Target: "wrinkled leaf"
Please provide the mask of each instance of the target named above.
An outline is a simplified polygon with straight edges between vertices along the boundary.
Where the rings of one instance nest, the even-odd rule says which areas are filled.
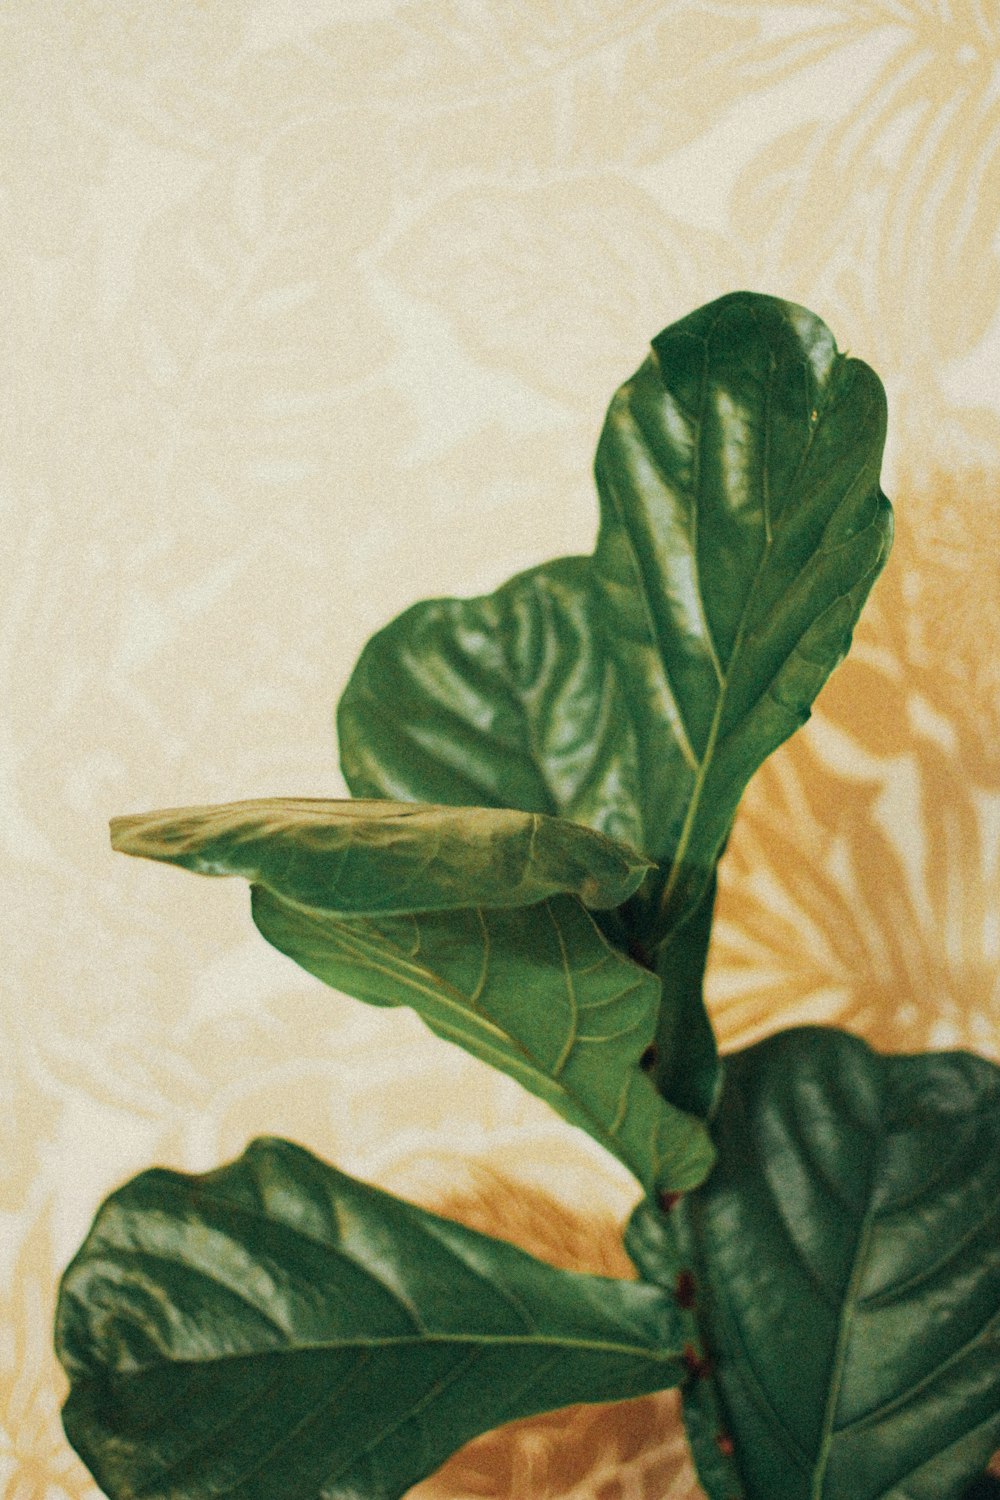
[[[641,1064],[654,1037],[659,990],[657,979],[611,946],[575,898],[559,897],[530,907],[346,920],[302,910],[258,886],[253,891],[253,918],[265,939],[323,981],[370,1004],[411,1006],[433,1031],[507,1074],[554,1107],[569,1123],[580,1126],[629,1167],[647,1191],[687,1189],[701,1183],[714,1158],[705,1125],[662,1099]]]
[[[506,1421],[571,1403],[632,1397],[676,1384],[682,1373],[671,1301],[656,1287],[559,1271],[509,1245],[435,1216],[352,1179],[288,1142],[256,1141],[239,1161],[200,1177],[154,1169],[133,1180],[107,1200],[62,1283],[57,1319],[57,1348],[72,1384],[63,1416],[69,1438],[111,1500],[204,1500],[221,1494],[242,1500],[395,1500],[469,1438]]]
[[[806,1028],[780,1034],[727,1060],[725,1089],[715,1124],[719,1162],[704,1187],[680,1202],[671,1217],[681,1257],[694,1271],[702,1326],[749,1500],[950,1500],[984,1467],[1000,1440],[1000,1068],[966,1053],[881,1057],[857,1039],[833,1030]],[[656,1254],[644,1259],[636,1222],[629,1245],[644,1274],[657,1278]]]
[[[658,941],[695,909],[704,895],[743,789],[760,762],[803,722],[822,683],[846,651],[861,606],[888,552],[892,515],[877,483],[886,421],[883,388],[868,366],[838,354],[829,329],[805,309],[769,297],[737,292],[703,308],[658,335],[649,358],[611,403],[595,461],[602,519],[594,558],[567,558],[518,576],[486,599],[431,601],[414,606],[368,643],[342,699],[338,719],[343,771],[354,793],[478,803],[562,814],[629,841],[665,866],[655,910],[638,914],[641,937]]]
[[[160,812],[113,820],[111,841],[121,851],[170,861],[204,873],[244,875],[254,883],[254,917],[266,939],[331,985],[375,1004],[411,1004],[437,1033],[518,1079],[621,1158],[650,1192],[658,1186],[691,1186],[704,1179],[713,1150],[701,1123],[663,1101],[639,1065],[655,1032],[660,990],[656,978],[609,946],[573,895],[540,903],[540,893],[578,889],[595,905],[626,896],[649,866],[631,850],[590,829],[561,819],[510,811],[373,802],[272,801]]]
[[[521,812],[473,807],[459,808],[375,800],[268,799],[215,806],[173,809],[112,819],[112,846],[120,852],[173,863],[206,875],[241,875],[300,905],[331,913],[366,914],[443,910],[479,905],[505,907],[528,905],[560,892],[573,892],[589,907],[610,907],[626,899],[651,866],[635,851],[570,821]]]

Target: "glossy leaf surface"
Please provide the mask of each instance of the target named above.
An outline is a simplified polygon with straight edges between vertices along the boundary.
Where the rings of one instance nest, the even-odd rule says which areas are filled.
[[[109,1198],[62,1283],[57,1322],[58,1350],[72,1384],[63,1417],[69,1437],[111,1500],[202,1500],[222,1494],[241,1500],[395,1500],[469,1438],[510,1419],[572,1403],[636,1396],[676,1384],[682,1372],[671,1300],[657,1287],[559,1271],[507,1244],[458,1226],[354,1180],[286,1142],[261,1140],[236,1162],[203,1177],[151,1170]]]
[[[664,864],[660,911],[644,924],[658,941],[695,909],[706,890],[744,786],[763,759],[803,722],[818,690],[846,650],[862,603],[887,554],[892,521],[878,481],[885,426],[884,393],[868,366],[838,354],[827,326],[800,307],[756,294],[736,293],[704,307],[658,335],[649,358],[611,404],[596,454],[601,526],[594,558],[567,558],[519,576],[486,599],[429,601],[408,611],[368,643],[340,704],[339,726],[343,771],[354,793],[512,806],[569,816],[629,841]]]
[[[560,892],[573,892],[589,907],[611,907],[632,893],[650,866],[636,851],[570,821],[522,812],[474,807],[460,808],[374,800],[265,799],[217,806],[182,808],[116,818],[111,823],[112,846],[120,852],[173,863],[202,874],[243,876],[298,904],[326,912],[375,914],[452,909],[479,905],[505,907],[528,905]]]
[[[879,1056],[858,1040],[833,1030],[806,1028],[780,1034],[726,1061],[726,1086],[715,1125],[719,1164],[705,1185],[680,1203],[671,1217],[680,1251],[700,1287],[699,1313],[749,1500],[955,1500],[1000,1443],[1000,1068],[963,1052],[907,1057]],[[641,1262],[641,1240],[632,1229],[631,1252]],[[641,1269],[656,1276],[655,1250]]]
[[[399,797],[516,808],[566,816],[645,849],[646,831],[642,816],[642,774],[631,716],[614,664],[604,647],[599,618],[601,606],[590,559],[571,556],[516,576],[490,596],[470,599],[434,599],[415,605],[367,642],[338,708],[338,732],[343,772],[354,795]]]
[[[256,886],[253,896],[253,918],[266,940],[328,984],[371,1004],[411,1006],[434,1032],[513,1077],[624,1162],[648,1191],[692,1188],[704,1179],[714,1155],[704,1124],[663,1100],[640,1065],[655,1033],[659,987],[657,979],[611,946],[576,899],[562,896],[530,907],[348,920],[307,912]]]
[[[889,549],[892,513],[878,486],[886,417],[882,385],[869,366],[839,354],[827,326],[800,306],[742,292],[702,307],[655,338],[649,359],[613,399],[594,464],[601,501],[601,527],[594,559],[606,645],[631,710],[644,777],[644,850],[671,863],[663,894],[665,931],[693,909],[708,884],[746,782],[765,758],[807,719],[815,695],[848,648],[856,619]]]

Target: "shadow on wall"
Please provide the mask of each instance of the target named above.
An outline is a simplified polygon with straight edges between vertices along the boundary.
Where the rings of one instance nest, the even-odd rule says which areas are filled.
[[[901,492],[895,548],[860,624],[850,656],[822,691],[813,721],[762,768],[748,790],[722,867],[707,994],[724,1047],[740,1046],[781,1026],[810,1021],[845,1026],[886,1051],[967,1047],[1000,1062],[1000,935],[996,927],[997,809],[1000,805],[1000,664],[983,639],[1000,601],[1000,559],[980,541],[1000,526],[1000,477],[976,473],[959,482],[939,481],[930,497]]]

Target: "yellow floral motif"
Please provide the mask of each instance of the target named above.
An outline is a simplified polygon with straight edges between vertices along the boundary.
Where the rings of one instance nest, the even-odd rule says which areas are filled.
[[[820,306],[831,325],[846,332],[851,348],[893,376],[895,439],[913,464],[1000,458],[1000,414],[996,409],[997,325],[1000,303],[996,205],[1000,198],[1000,105],[996,69],[1000,46],[1000,10],[982,0],[853,0],[852,5],[759,6],[761,33],[733,72],[753,94],[813,87],[815,108],[756,153],[740,175],[731,207],[758,279]],[[829,92],[830,71],[840,58],[840,97]]]

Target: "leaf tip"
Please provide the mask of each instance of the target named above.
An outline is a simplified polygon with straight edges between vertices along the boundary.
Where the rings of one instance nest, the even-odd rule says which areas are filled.
[[[144,852],[142,845],[141,830],[144,821],[141,815],[120,815],[112,817],[109,821],[110,844],[113,851],[129,854],[140,854]]]

